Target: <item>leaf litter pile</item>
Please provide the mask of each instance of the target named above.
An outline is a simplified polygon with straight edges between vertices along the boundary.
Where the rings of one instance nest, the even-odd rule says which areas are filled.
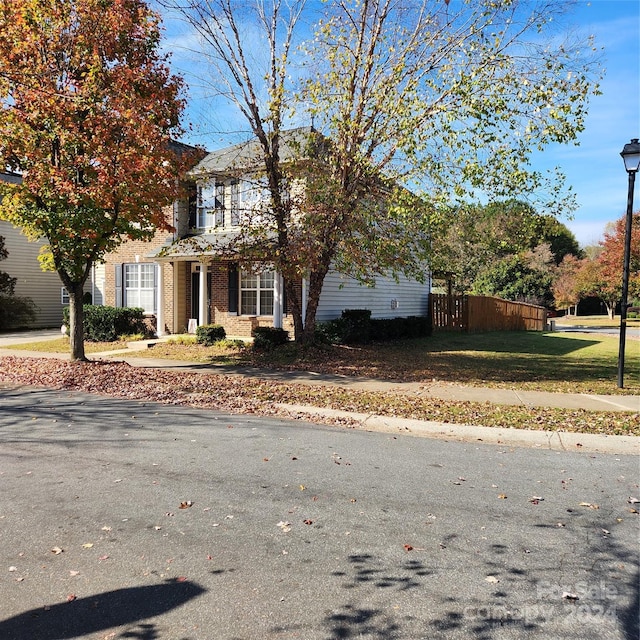
[[[122,398],[214,409],[238,413],[292,417],[292,412],[280,405],[303,405],[402,418],[495,427],[622,435],[640,435],[640,414],[495,405],[488,403],[447,401],[395,392],[370,391],[272,381],[243,376],[176,372],[157,369],[134,367],[122,362],[104,362],[73,363],[55,359],[9,357],[0,357],[0,383],[8,385],[27,385],[102,394]],[[315,417],[304,413],[303,420],[357,427],[358,421],[341,418]]]

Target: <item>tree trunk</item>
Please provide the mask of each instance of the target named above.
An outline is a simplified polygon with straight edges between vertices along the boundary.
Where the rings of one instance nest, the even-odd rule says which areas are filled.
[[[71,360],[72,362],[83,361],[87,361],[84,349],[84,329],[83,306],[83,283],[74,283],[68,287],[70,307],[69,310],[70,324],[69,329]]]
[[[296,340],[304,345],[312,344],[315,336],[316,320],[316,315],[320,296],[322,291],[324,280],[328,272],[328,268],[322,267],[318,270],[312,271],[309,277],[309,285],[307,305],[305,317],[304,328],[299,340]]]
[[[285,278],[285,288],[287,299],[287,306],[292,316],[294,327],[294,339],[296,342],[300,341],[304,328],[304,324],[302,316],[302,302],[298,294],[295,279]]]

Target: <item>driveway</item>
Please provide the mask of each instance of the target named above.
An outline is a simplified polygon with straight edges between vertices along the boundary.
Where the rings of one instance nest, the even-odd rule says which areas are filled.
[[[559,638],[629,640],[638,638],[638,457],[442,441],[121,400],[25,387],[0,389],[0,637],[6,640],[124,639],[219,640],[374,638],[382,640]]]

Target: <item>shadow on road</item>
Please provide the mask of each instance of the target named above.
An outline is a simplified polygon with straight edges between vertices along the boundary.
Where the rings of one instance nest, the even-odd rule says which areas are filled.
[[[0,622],[0,637],[4,640],[66,640],[83,637],[112,628],[135,623],[161,615],[203,594],[206,590],[195,583],[186,581],[180,582],[173,580],[161,584],[121,589],[42,608],[34,609]],[[149,623],[138,625],[137,629],[126,632],[119,637],[143,640],[155,640],[160,638],[156,625]]]

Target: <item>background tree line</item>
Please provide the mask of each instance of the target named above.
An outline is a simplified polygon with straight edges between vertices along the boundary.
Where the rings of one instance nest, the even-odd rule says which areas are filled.
[[[624,217],[611,225],[598,245],[581,248],[571,231],[552,215],[539,215],[532,206],[519,200],[508,200],[484,205],[468,205],[450,209],[442,219],[442,227],[434,233],[432,266],[438,279],[449,281],[453,292],[496,296],[511,300],[541,305],[551,309],[571,311],[583,298],[600,297],[612,318],[621,294],[624,230]],[[640,298],[640,213],[635,213],[632,235],[630,299]]]

